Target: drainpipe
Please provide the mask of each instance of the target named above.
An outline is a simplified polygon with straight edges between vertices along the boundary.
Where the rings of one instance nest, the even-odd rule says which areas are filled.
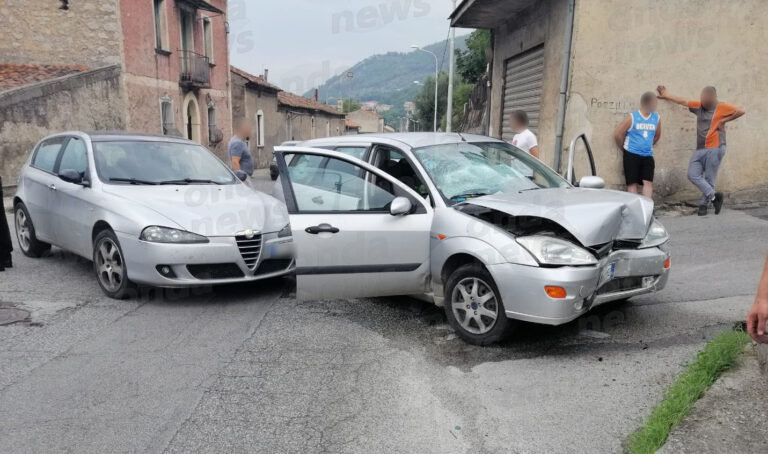
[[[567,92],[570,73],[571,50],[572,46],[575,12],[575,0],[568,0],[568,14],[564,39],[564,48],[560,87],[558,107],[558,115],[556,129],[556,138],[554,154],[554,169],[559,172],[561,161],[563,145],[564,125],[566,113]]]

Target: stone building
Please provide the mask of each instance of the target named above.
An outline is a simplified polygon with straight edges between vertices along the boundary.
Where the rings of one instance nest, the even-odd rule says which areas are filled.
[[[343,135],[345,131],[345,114],[334,108],[315,100],[284,91],[272,84],[262,77],[252,75],[233,66],[231,70],[233,118],[247,118],[253,123],[254,136],[248,141],[257,167],[265,168],[271,162],[273,147],[287,141],[300,141],[331,136]]]
[[[487,127],[485,134],[510,139],[509,116],[514,109],[526,110],[539,137],[542,159],[564,170],[568,144],[578,133],[585,132],[596,156],[598,172],[612,188],[624,188],[621,155],[612,138],[613,130],[622,118],[638,107],[641,94],[663,84],[675,94],[697,100],[702,86],[713,85],[717,87],[720,99],[746,108],[747,115],[728,125],[728,156],[720,172],[718,186],[736,198],[764,197],[759,190],[768,183],[768,157],[763,140],[768,104],[762,101],[768,96],[768,73],[756,69],[757,62],[767,62],[768,19],[765,0],[741,0],[738,5],[714,0],[695,0],[667,2],[652,0],[505,0],[463,0],[451,16],[454,27],[492,29],[493,45]],[[695,195],[695,188],[686,180],[686,169],[695,141],[695,119],[685,108],[660,101],[663,135],[656,148],[656,186],[660,195],[675,199],[686,199]],[[577,168],[583,175],[585,161],[579,160]]]
[[[20,164],[33,144],[46,134],[69,129],[118,129],[138,132],[179,135],[197,141],[213,150],[222,157],[226,156],[225,138],[231,135],[231,110],[229,88],[229,62],[226,17],[227,0],[82,0],[65,2],[58,0],[36,0],[33,8],[27,0],[0,0],[0,16],[4,30],[0,45],[0,67],[22,82],[11,85],[0,70],[0,170],[5,178],[14,180]],[[63,74],[53,69],[77,66],[78,70]],[[38,69],[38,75],[28,71],[18,75],[27,65]],[[95,118],[106,110],[110,111],[108,116]]]
[[[384,120],[382,116],[373,111],[362,109],[348,113],[346,118],[360,125],[359,133],[380,133],[384,132]]]

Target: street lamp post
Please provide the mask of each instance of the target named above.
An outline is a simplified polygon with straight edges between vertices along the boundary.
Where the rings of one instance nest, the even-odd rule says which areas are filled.
[[[434,132],[437,132],[437,123],[438,101],[439,73],[439,65],[438,58],[436,54],[430,51],[423,49],[416,45],[412,45],[411,48],[420,51],[431,54],[434,58],[435,62],[435,89],[434,112]]]
[[[449,61],[449,77],[447,101],[446,128],[446,132],[452,132],[453,120],[453,98],[455,70],[455,28],[451,26],[450,37],[450,43],[449,50],[450,54]],[[456,11],[456,0],[453,0],[453,11]]]

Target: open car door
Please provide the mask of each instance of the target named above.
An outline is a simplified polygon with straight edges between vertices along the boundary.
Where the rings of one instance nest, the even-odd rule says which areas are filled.
[[[297,298],[310,299],[420,294],[426,291],[429,272],[429,237],[434,210],[422,197],[392,176],[360,160],[343,153],[324,149],[300,147],[275,147],[275,154],[296,250]]]

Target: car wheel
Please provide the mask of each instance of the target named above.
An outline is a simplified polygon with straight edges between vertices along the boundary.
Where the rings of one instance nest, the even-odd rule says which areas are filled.
[[[446,315],[450,323],[459,336],[467,342],[476,345],[487,345],[495,343],[503,339],[509,332],[515,321],[507,318],[505,314],[504,306],[497,287],[490,273],[479,264],[468,264],[460,267],[451,274],[445,286],[445,295],[446,299],[444,307]]]
[[[17,203],[14,208],[14,221],[16,234],[18,243],[23,254],[29,257],[38,258],[51,249],[51,245],[47,243],[38,240],[36,236],[34,226],[27,210],[23,203]]]
[[[134,293],[135,285],[128,278],[123,252],[116,236],[111,230],[104,230],[97,235],[94,241],[93,254],[94,269],[96,273],[98,282],[104,293],[109,297],[115,299],[125,299]]]

